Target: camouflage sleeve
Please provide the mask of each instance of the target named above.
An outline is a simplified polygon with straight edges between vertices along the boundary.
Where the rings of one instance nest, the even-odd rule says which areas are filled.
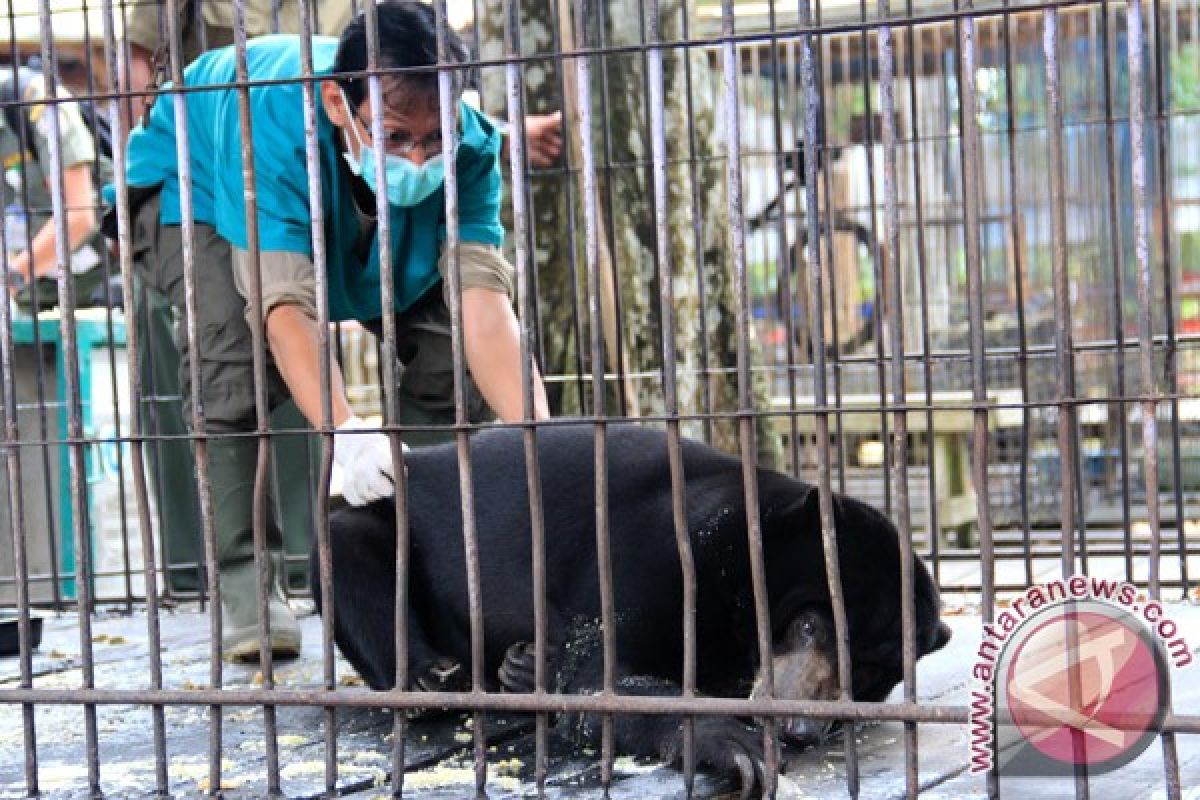
[[[61,163],[63,170],[82,163],[93,163],[96,158],[95,146],[92,134],[84,122],[77,103],[57,103],[59,126],[59,135]],[[46,89],[43,75],[36,75],[28,81],[23,90],[23,101],[29,103],[29,119],[33,124],[37,135],[35,144],[40,162],[45,165],[50,165],[50,145],[54,135],[52,106],[38,102],[46,98]],[[56,88],[60,99],[71,98],[70,92],[61,86]]]

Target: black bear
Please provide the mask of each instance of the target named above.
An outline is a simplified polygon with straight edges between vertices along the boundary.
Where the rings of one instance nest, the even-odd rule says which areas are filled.
[[[660,430],[614,425],[607,434],[611,560],[615,606],[618,692],[641,694],[679,694],[683,661],[681,568],[674,531],[666,433]],[[753,691],[759,665],[741,462],[702,444],[684,439],[682,448],[687,521],[697,582],[696,635],[698,692],[711,696],[745,697]],[[549,691],[587,693],[603,687],[601,617],[595,529],[594,428],[589,424],[539,428],[537,438],[543,494]],[[470,650],[468,598],[456,448],[450,445],[412,451],[407,459],[410,537],[408,619],[411,688],[465,689]],[[815,487],[761,467],[757,473],[768,602],[773,635],[776,696],[792,699],[835,699],[837,662]],[[533,596],[530,516],[522,432],[507,429],[482,432],[470,440],[485,628],[485,662],[490,687],[519,692],[532,689]],[[834,510],[856,700],[882,701],[901,679],[900,553],[897,530],[883,514],[851,497],[835,496]],[[336,644],[370,686],[381,690],[394,685],[395,504],[389,500],[336,512],[330,517]],[[762,736],[736,719],[703,717],[695,721],[695,753],[699,765],[740,774],[745,788],[763,781]],[[680,754],[680,721],[668,716],[631,716],[615,720],[616,747],[624,753],[675,758]],[[940,597],[927,569],[915,560],[916,644],[920,656],[946,643],[950,631],[939,619]],[[828,732],[829,726],[798,718],[781,724],[784,737],[810,741]],[[585,741],[600,736],[597,718],[560,719],[559,729]],[[320,590],[313,552],[313,585]]]

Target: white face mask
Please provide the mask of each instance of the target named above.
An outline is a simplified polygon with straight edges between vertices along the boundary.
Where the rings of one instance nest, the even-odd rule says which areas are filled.
[[[444,164],[441,154],[427,160],[419,167],[404,157],[385,153],[384,168],[386,191],[389,203],[401,207],[409,207],[417,205],[434,193],[444,183]],[[339,88],[348,118],[348,127],[355,141],[345,138],[346,150],[343,155],[352,173],[363,178],[372,192],[378,192],[374,149],[366,146],[359,135],[352,107],[343,89]],[[347,136],[345,127],[342,135]]]

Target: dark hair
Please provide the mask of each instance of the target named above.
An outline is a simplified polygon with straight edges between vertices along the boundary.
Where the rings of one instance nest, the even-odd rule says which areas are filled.
[[[379,43],[378,66],[382,69],[435,66],[438,62],[436,16],[432,7],[416,0],[382,0],[375,5]],[[367,67],[367,45],[366,4],[347,26],[341,35],[334,63],[334,74],[352,104],[357,107],[365,100],[367,88],[366,81],[360,77],[339,77],[344,73],[363,72]],[[438,73],[431,70],[398,74],[393,77],[414,95],[426,94],[438,97]],[[469,51],[460,36],[447,26],[446,37],[448,61],[459,65],[469,60]],[[466,77],[465,70],[457,69],[452,72],[454,97],[462,93]]]

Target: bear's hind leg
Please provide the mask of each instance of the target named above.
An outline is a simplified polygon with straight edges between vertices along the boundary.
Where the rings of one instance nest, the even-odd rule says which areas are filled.
[[[695,717],[693,729],[695,767],[735,778],[740,782],[740,798],[760,797],[766,784],[767,767],[764,755],[762,730],[734,717]],[[684,737],[682,718],[674,715],[618,714],[613,717],[614,743],[618,752],[661,759],[674,766],[682,765]],[[559,733],[573,740],[599,748],[602,736],[602,714],[563,714],[555,725]],[[674,682],[660,677],[626,674],[618,676],[615,689],[621,695],[676,697],[682,694],[680,686]],[[576,674],[562,691],[574,694],[592,694],[603,687],[603,662],[598,651]]]

